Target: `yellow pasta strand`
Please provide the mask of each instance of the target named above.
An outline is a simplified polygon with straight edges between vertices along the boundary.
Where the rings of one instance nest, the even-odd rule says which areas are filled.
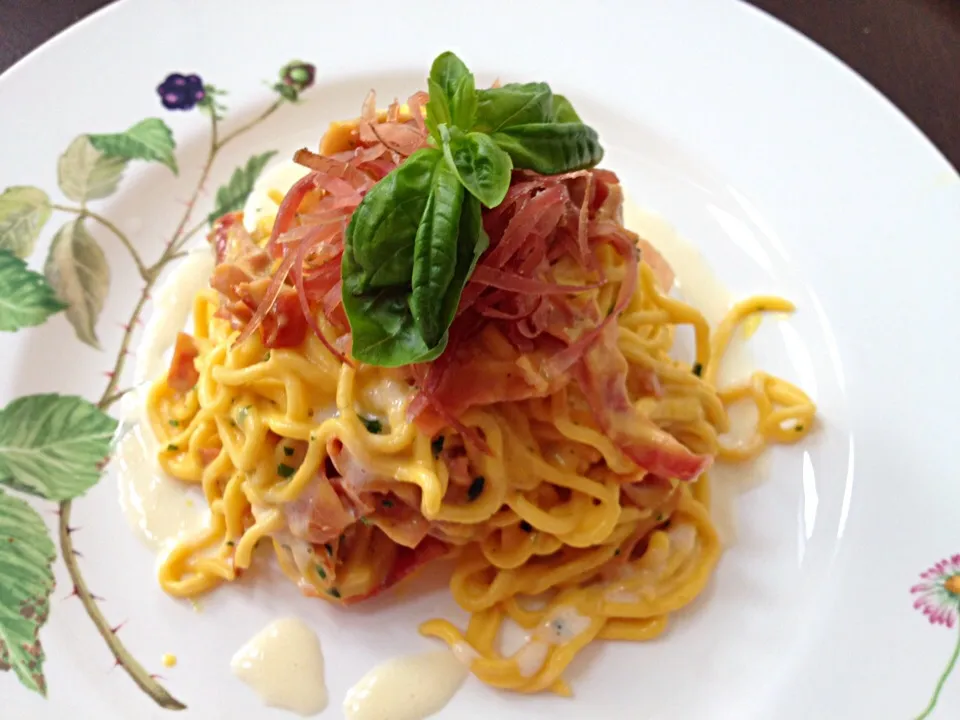
[[[473,616],[463,632],[445,619],[427,620],[419,630],[450,645],[476,676],[492,686],[528,693],[548,690],[568,697],[572,691],[561,675],[579,651],[595,640],[644,642],[665,632],[670,615],[689,605],[708,583],[722,550],[709,514],[710,486],[706,473],[693,483],[639,489],[643,503],[622,504],[621,486],[636,482],[638,469],[577,405],[568,388],[544,398],[469,410],[459,421],[484,435],[490,454],[475,451],[450,428],[439,435],[481,478],[466,487],[429,438],[406,418],[414,390],[396,370],[342,364],[311,334],[301,348],[266,350],[256,334],[239,344],[229,323],[216,317],[217,295],[206,290],[197,296],[194,308],[199,382],[188,392],[175,392],[162,378],[149,390],[148,417],[161,444],[160,465],[174,479],[202,487],[211,518],[205,530],[178,543],[161,562],[158,581],[171,596],[191,597],[233,580],[259,560],[258,545],[271,548],[285,574],[306,593],[336,602],[376,592],[411,544],[411,527],[423,522],[457,551],[450,587],[455,601]],[[716,386],[720,363],[737,328],[764,312],[793,312],[793,304],[776,297],[756,297],[737,304],[712,334],[698,310],[661,292],[648,265],[640,263],[638,290],[619,322],[618,344],[634,373],[655,373],[661,392],[636,400],[639,411],[696,452],[737,463],[754,457],[770,443],[792,443],[808,435],[816,407],[801,390],[783,380],[758,371],[747,381],[724,389]],[[309,538],[326,520],[312,515],[328,493],[344,493],[323,482],[331,462],[382,499],[342,535],[317,542]],[[728,430],[727,409],[737,402],[752,402],[759,413],[754,435],[731,446],[720,440]],[[670,356],[676,326],[691,325],[697,342],[694,364]],[[529,632],[527,642],[513,655],[502,655],[497,640],[508,619]],[[507,341],[492,327],[481,336],[491,363],[511,357]],[[608,278],[623,273],[607,252]],[[408,511],[402,519],[391,515],[400,505]]]

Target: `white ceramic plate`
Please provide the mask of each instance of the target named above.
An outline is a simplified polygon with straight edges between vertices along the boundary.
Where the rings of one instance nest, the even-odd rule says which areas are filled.
[[[960,677],[949,677],[960,639],[956,626],[960,557],[918,574],[959,551],[956,419],[960,246],[960,178],[922,135],[874,90],[822,50],[746,5],[688,0],[661,2],[442,3],[425,1],[348,3],[214,0],[187,4],[124,0],[76,26],[0,77],[0,187],[34,186],[2,197],[36,221],[45,202],[76,208],[69,195],[105,195],[87,206],[125,235],[147,266],[159,257],[194,196],[193,226],[213,207],[214,191],[254,154],[315,144],[329,120],[354,116],[368,88],[403,97],[419,87],[434,55],[453,48],[484,79],[545,79],[569,96],[604,139],[608,157],[635,201],[666,216],[702,253],[735,295],[771,290],[790,297],[801,310],[789,323],[766,322],[753,341],[756,362],[803,385],[819,404],[821,424],[808,442],[772,452],[766,480],[737,499],[738,539],[727,551],[709,591],[656,642],[591,647],[571,668],[575,700],[499,693],[470,680],[441,715],[452,718],[908,718],[933,708],[935,717],[953,717],[960,702]],[[229,657],[247,638],[277,616],[301,616],[317,631],[325,649],[331,704],[324,717],[339,717],[344,691],[377,662],[429,645],[416,634],[417,622],[439,612],[459,616],[443,588],[382,599],[347,612],[301,597],[288,583],[241,582],[204,598],[201,612],[165,596],[155,584],[154,554],[136,539],[118,506],[116,482],[108,476],[73,503],[70,539],[82,554],[75,562],[98,614],[120,631],[99,633],[63,563],[56,504],[31,497],[58,547],[49,619],[40,631],[46,699],[22,686],[39,683],[26,663],[23,684],[12,671],[0,675],[3,717],[165,717],[169,715],[116,662],[104,638],[123,644],[122,664],[164,676],[157,684],[188,706],[188,718],[279,717],[229,673]],[[57,229],[77,217],[56,208],[34,243],[25,225],[0,225],[0,247],[13,243],[35,271],[48,265],[73,307],[38,326],[3,336],[0,382],[0,485],[12,475],[9,438],[38,423],[39,399],[13,399],[52,391],[99,400],[122,347],[139,348],[139,325],[124,346],[125,327],[145,284],[111,227],[88,217],[89,238],[68,226],[47,260]],[[154,88],[172,72],[192,73],[227,91],[220,137],[253,121],[273,102],[277,69],[296,57],[317,65],[316,84],[297,105],[286,104],[218,151],[203,191],[196,192],[210,143],[210,116],[163,109]],[[155,161],[130,160],[114,192],[109,167],[86,190],[73,185],[92,156],[83,140],[66,160],[58,190],[58,159],[79,134],[120,132],[145,118],[160,118],[171,130],[176,149],[152,126],[149,145],[126,151]],[[0,509],[0,528],[42,552],[0,553],[0,641],[10,641],[9,563],[38,563],[54,552],[6,502]],[[85,480],[48,466],[36,486],[41,493],[73,495]],[[176,668],[161,667],[164,653],[177,654]],[[915,602],[941,622],[931,627]],[[129,362],[116,387],[131,383]],[[176,158],[179,176],[160,162]]]

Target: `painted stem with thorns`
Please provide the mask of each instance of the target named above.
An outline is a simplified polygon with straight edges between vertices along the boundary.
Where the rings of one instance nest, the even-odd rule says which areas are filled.
[[[208,179],[216,156],[224,146],[269,117],[283,104],[279,99],[270,105],[260,115],[221,138],[218,133],[218,118],[211,112],[211,140],[207,156],[196,186],[174,233],[157,262],[147,268],[125,234],[113,224],[83,208],[57,206],[58,209],[94,219],[108,228],[128,251],[145,283],[131,315],[124,327],[120,348],[111,370],[107,372],[108,382],[98,403],[99,409],[106,411],[130,389],[117,390],[126,361],[134,329],[139,322],[152,290],[163,270],[173,261],[182,256],[184,246],[206,226],[205,219],[185,232],[196,202]],[[160,676],[148,672],[125,647],[117,634],[124,622],[112,627],[96,603],[102,599],[91,592],[83,578],[77,559],[81,556],[74,546],[73,535],[75,528],[70,526],[72,502],[68,500],[60,503],[58,524],[61,555],[73,583],[73,591],[70,596],[78,597],[91,620],[113,655],[115,664],[121,666],[139,687],[161,707],[173,710],[186,709],[185,705],[173,696],[158,682]]]

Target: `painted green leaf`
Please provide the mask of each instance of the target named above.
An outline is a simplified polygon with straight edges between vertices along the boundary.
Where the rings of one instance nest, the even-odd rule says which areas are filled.
[[[58,161],[58,184],[64,195],[72,200],[80,202],[105,198],[115,192],[127,163],[123,157],[107,156],[93,146],[88,136],[82,135],[75,138]]]
[[[42,275],[27,268],[26,263],[7,250],[0,249],[0,331],[12,332],[25,327],[40,325],[51,315],[66,308],[65,304],[58,300],[56,294]]]
[[[55,557],[55,549],[43,520],[34,509],[22,500],[0,490],[0,670],[13,670],[24,686],[46,697],[46,685],[42,666],[45,656],[37,634],[49,615],[49,597],[55,585],[51,564]]]
[[[129,160],[135,159],[160,162],[168,167],[177,175],[178,169],[174,154],[175,144],[172,132],[164,122],[157,118],[147,118],[121,133],[111,134],[95,134],[88,136],[94,148],[108,156],[122,158]]]
[[[48,195],[38,188],[27,186],[14,186],[6,189],[0,196],[0,249],[7,249],[20,258],[25,258],[31,254],[41,230],[51,215],[52,209]]]
[[[242,210],[252,190],[257,179],[270,159],[275,155],[277,151],[269,151],[258,155],[252,156],[245,165],[236,169],[228,182],[220,187],[216,194],[214,211],[209,214],[208,219],[211,223],[226,213]]]
[[[47,499],[61,501],[79,496],[96,483],[101,473],[100,466],[108,454],[111,439],[118,422],[81,397],[53,394],[25,395],[13,401],[0,411],[0,485],[4,485]]]
[[[107,260],[97,241],[87,231],[81,218],[66,223],[57,233],[50,247],[44,268],[44,274],[60,299],[67,305],[66,316],[81,341],[95,348],[100,349],[95,327],[109,289],[110,272]]]

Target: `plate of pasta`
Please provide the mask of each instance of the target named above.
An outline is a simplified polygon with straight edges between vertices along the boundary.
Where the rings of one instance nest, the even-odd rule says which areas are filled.
[[[12,717],[292,717],[413,720],[429,717],[683,718],[932,717],[960,699],[950,642],[960,606],[960,556],[949,514],[960,495],[940,480],[952,468],[950,358],[957,340],[929,310],[956,307],[960,177],[875,91],[821,51],[745,5],[608,3],[592,18],[572,2],[514,5],[494,0],[450,14],[426,2],[327,7],[287,0],[268,11],[289,21],[281,31],[250,4],[209,1],[176,18],[161,4],[126,0],[95,15],[0,77],[0,93],[21,107],[34,136],[6,149],[0,176],[0,330],[9,336],[0,364],[0,683]],[[62,88],[66,116],[53,117],[28,94],[72,62],[102,76],[105,90]],[[123,37],[124,64],[99,47]],[[22,134],[23,118],[2,118],[0,130]]]

